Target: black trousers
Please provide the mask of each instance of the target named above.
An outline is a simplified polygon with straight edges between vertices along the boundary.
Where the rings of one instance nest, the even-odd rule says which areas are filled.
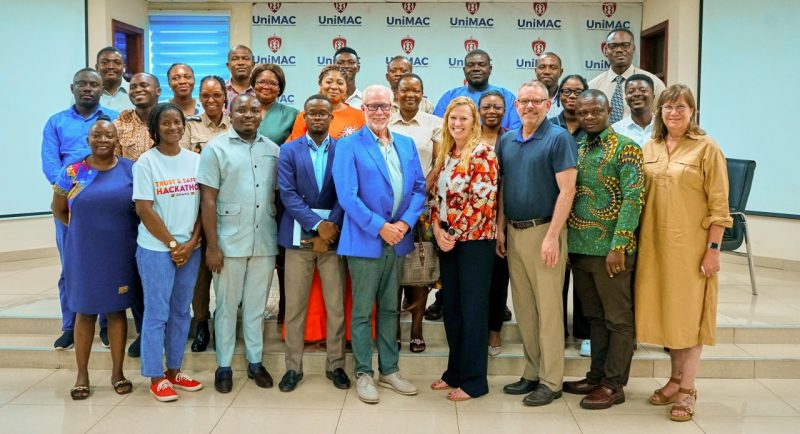
[[[615,390],[627,384],[635,345],[634,314],[631,284],[636,255],[625,256],[625,271],[610,278],[605,268],[605,256],[570,255],[573,271],[575,292],[582,300],[584,313],[591,323],[591,370],[586,374],[590,382],[604,384]]]
[[[500,332],[502,328],[505,311],[507,304],[507,300],[509,285],[509,272],[507,259],[494,254],[494,259],[489,300],[489,330],[495,332]]]
[[[583,313],[582,305],[580,296],[576,290],[573,294],[573,325],[572,334],[575,339],[590,339],[590,325],[588,320]],[[571,269],[571,264],[568,263],[565,270],[565,275],[562,295],[563,303],[563,319],[565,334],[565,338],[568,337],[568,313],[567,306]]]
[[[489,297],[495,253],[495,240],[477,240],[474,241],[457,242],[453,250],[440,253],[440,269],[443,287],[446,292],[443,297],[443,319],[449,347],[448,367],[441,377],[447,384],[455,388],[459,387],[472,397],[482,396],[488,393],[487,369],[488,365],[487,354]]]

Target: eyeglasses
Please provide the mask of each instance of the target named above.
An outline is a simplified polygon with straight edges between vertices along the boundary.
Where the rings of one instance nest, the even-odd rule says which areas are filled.
[[[679,113],[684,113],[690,108],[686,105],[681,104],[676,106],[668,105],[662,105],[661,108],[663,112],[670,113],[674,111],[678,112]]]
[[[631,48],[632,44],[631,42],[626,42],[622,43],[609,43],[605,46],[611,51],[613,51],[619,48],[622,48],[623,50],[627,50]]]
[[[280,83],[276,81],[270,80],[257,80],[255,83],[257,87],[279,87]]]
[[[580,95],[585,90],[583,89],[573,89],[563,88],[560,90],[560,94],[569,97],[567,96],[575,95],[576,97]]]
[[[366,111],[374,112],[379,110],[384,111],[389,111],[391,108],[391,104],[364,104],[364,107],[368,110]]]
[[[499,104],[489,105],[491,104],[480,105],[480,110],[487,111],[493,109],[496,111],[500,111],[504,110],[504,106]]]
[[[543,105],[549,99],[520,99],[516,100],[516,102],[519,106],[525,107],[529,105],[538,106],[536,107]]]
[[[330,116],[330,112],[305,112],[306,116],[313,119],[320,119],[327,118]]]

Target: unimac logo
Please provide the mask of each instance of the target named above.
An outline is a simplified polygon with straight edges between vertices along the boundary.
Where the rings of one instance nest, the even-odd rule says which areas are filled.
[[[428,57],[421,57],[409,56],[405,58],[411,63],[414,68],[421,67],[426,67],[430,66],[430,61]],[[386,56],[385,59],[385,64],[388,65],[393,58]]]
[[[605,20],[596,20],[586,19],[586,30],[604,30],[606,31],[616,29],[630,29],[631,25],[631,21]]]
[[[562,20],[558,19],[550,20],[552,19],[530,19],[518,18],[517,23],[518,29],[541,29],[560,30],[562,27]]]
[[[430,27],[431,20],[430,17],[397,16],[399,17],[386,16],[386,23],[388,27]]]
[[[607,71],[610,67],[610,63],[606,60],[596,60],[588,59],[584,61],[584,68],[589,71]]]
[[[449,20],[450,27],[457,28],[494,28],[494,18],[488,18],[466,17],[463,18],[459,17],[450,17]]]
[[[362,26],[363,17],[359,16],[340,15],[328,16],[324,16],[320,15],[322,16],[318,16],[318,24],[321,26]]]
[[[254,15],[252,18],[252,24],[256,26],[295,26],[297,22],[296,16],[269,15],[265,16],[259,15]]]

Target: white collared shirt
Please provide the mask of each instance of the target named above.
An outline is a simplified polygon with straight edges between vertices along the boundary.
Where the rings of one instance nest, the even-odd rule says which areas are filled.
[[[612,128],[618,133],[628,137],[641,146],[642,146],[652,138],[653,130],[653,118],[651,118],[651,122],[644,128],[641,127],[633,121],[631,116],[626,116],[619,121],[613,124]]]

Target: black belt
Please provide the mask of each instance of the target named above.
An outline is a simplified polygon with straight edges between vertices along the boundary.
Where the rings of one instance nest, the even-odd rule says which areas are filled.
[[[519,221],[512,220],[508,220],[509,224],[516,229],[526,229],[542,225],[548,223],[552,220],[552,217],[548,217],[544,218]]]

